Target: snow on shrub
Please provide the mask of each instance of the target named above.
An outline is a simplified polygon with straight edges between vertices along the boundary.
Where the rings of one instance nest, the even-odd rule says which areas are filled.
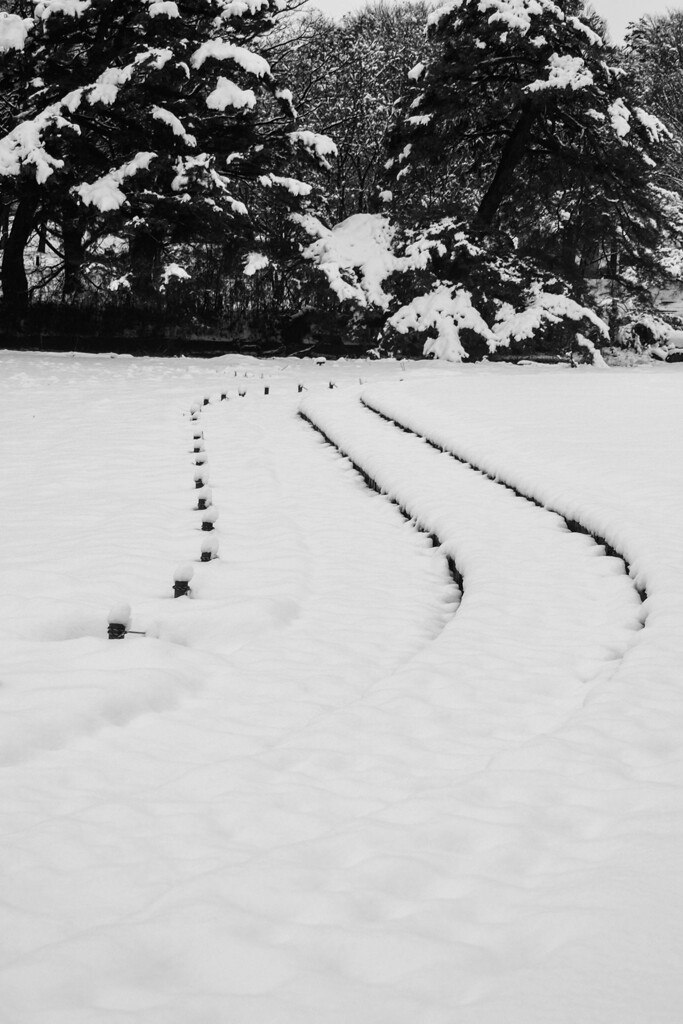
[[[506,315],[506,311],[502,311],[494,329],[491,346],[492,351],[501,346],[508,346],[513,341],[524,341],[530,339],[548,325],[560,324],[565,320],[576,322],[587,321],[595,327],[605,340],[609,340],[609,329],[603,320],[589,308],[581,305],[566,295],[547,293],[536,286],[531,289],[530,301],[525,309]]]
[[[456,362],[509,347],[529,347],[540,342],[547,347],[585,345],[608,339],[608,326],[592,309],[573,298],[566,283],[541,271],[531,259],[518,256],[511,241],[474,239],[463,224],[448,217],[414,230],[403,231],[381,214],[355,214],[329,229],[313,216],[295,218],[314,241],[305,246],[302,254],[318,268],[340,301],[383,313],[379,352],[392,355],[421,354]],[[396,345],[396,335],[406,340]]]
[[[164,267],[161,277],[161,290],[164,291],[168,286],[171,281],[176,281],[180,282],[190,280],[191,276],[184,268],[175,263],[171,263]]]
[[[384,280],[403,265],[394,253],[392,244],[395,232],[387,217],[377,214],[355,214],[328,230],[317,218],[294,216],[309,234],[318,235],[318,239],[304,249],[303,256],[317,265],[327,279],[330,287],[341,301],[351,301],[363,306],[374,305],[387,310],[392,298],[382,287]]]
[[[28,18],[22,18],[15,14],[10,14],[6,12],[0,12],[0,52],[11,50],[23,50],[27,34],[33,24],[33,20]]]
[[[491,348],[495,348],[495,338],[485,321],[472,304],[472,295],[464,289],[456,289],[440,284],[432,292],[415,297],[408,305],[402,306],[387,322],[400,333],[405,334],[411,330],[422,331],[432,330],[436,335],[425,342],[423,355],[432,355],[436,358],[457,362],[467,358],[468,354],[461,341],[461,331],[470,330],[488,342]]]

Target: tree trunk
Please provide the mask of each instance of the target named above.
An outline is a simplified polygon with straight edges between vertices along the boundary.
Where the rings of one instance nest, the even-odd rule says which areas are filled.
[[[28,307],[29,291],[24,261],[24,255],[27,243],[34,229],[39,203],[37,197],[29,196],[20,200],[15,211],[11,228],[5,242],[0,277],[2,285],[3,303],[10,314],[22,315]]]
[[[161,255],[161,243],[151,233],[141,230],[131,238],[129,249],[132,273],[132,291],[137,298],[147,302],[153,301],[157,296],[157,279],[160,267]]]
[[[618,282],[619,268],[619,252],[616,233],[612,240],[612,250],[610,256],[609,262],[611,282],[611,299],[609,319],[609,328],[610,340],[612,344],[618,344],[619,320],[619,286]]]
[[[499,207],[510,191],[515,172],[527,149],[532,127],[538,115],[538,107],[529,105],[523,111],[515,125],[502,150],[498,166],[491,182],[481,201],[472,225],[475,230],[486,232],[491,228]]]
[[[65,211],[62,220],[63,249],[64,253],[64,279],[63,292],[65,297],[74,295],[82,290],[82,280],[81,273],[84,257],[84,247],[83,242],[84,234],[82,226],[79,222],[69,211]]]

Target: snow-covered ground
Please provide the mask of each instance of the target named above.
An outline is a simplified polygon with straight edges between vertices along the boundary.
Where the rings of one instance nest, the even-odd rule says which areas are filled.
[[[683,410],[680,366],[620,370],[345,362],[109,358],[0,354],[0,421],[4,446],[0,509],[0,1019],[8,1024],[419,1024],[677,1024],[683,1015],[683,550]],[[129,602],[132,633],[121,642],[106,639],[109,610]],[[193,566],[192,597],[172,598],[175,569]],[[213,532],[201,530],[200,495],[219,513]],[[218,558],[199,562],[204,541],[216,541]],[[383,493],[374,493],[342,453]]]

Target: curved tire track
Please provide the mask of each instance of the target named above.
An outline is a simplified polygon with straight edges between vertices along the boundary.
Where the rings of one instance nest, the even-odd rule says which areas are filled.
[[[436,534],[421,528],[414,518],[389,491],[385,490],[345,451],[328,436],[323,429],[319,426],[303,412],[299,410],[299,417],[321,436],[325,442],[337,451],[340,455],[348,460],[354,469],[361,477],[368,488],[376,493],[386,496],[396,507],[406,521],[421,533],[426,533],[430,538],[434,547],[442,546],[442,542]],[[454,559],[447,553],[446,558],[449,572],[462,597],[463,589],[463,576],[457,567]]]
[[[611,676],[642,625],[642,605],[622,560],[610,556],[593,538],[569,530],[565,519],[527,499],[409,431],[363,406],[356,397],[340,393],[304,399],[300,413],[315,426],[426,532],[437,535],[464,579],[462,606],[453,626],[460,631],[462,654],[458,653],[459,675],[493,684],[497,690],[509,689],[511,679],[545,697],[560,693],[570,682],[584,684]]]
[[[432,440],[429,436],[404,424],[375,406],[365,395],[360,395],[360,402],[368,410],[407,434],[420,438],[439,452],[450,456],[458,462],[471,468],[493,482],[511,491],[517,496],[561,518],[570,532],[583,534],[589,537],[599,546],[604,547],[606,556],[616,558],[623,562],[626,573],[632,581],[635,590],[642,604],[646,601],[648,596],[645,589],[637,585],[631,573],[631,567],[625,556],[618,551],[607,539],[592,531],[577,520],[568,518],[559,510],[545,505],[530,494],[521,491],[514,485],[494,474],[490,473],[472,461],[459,455],[451,448],[445,447]]]

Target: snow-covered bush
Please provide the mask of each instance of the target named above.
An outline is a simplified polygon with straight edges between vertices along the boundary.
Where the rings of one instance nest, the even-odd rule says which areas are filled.
[[[529,350],[555,353],[602,344],[608,339],[607,325],[589,306],[574,299],[566,282],[541,270],[533,261],[517,256],[513,243],[501,236],[475,239],[463,224],[446,217],[419,230],[402,231],[383,214],[358,214],[329,229],[311,216],[300,222],[315,240],[304,248],[304,256],[316,266],[342,304],[354,305],[379,322],[379,352],[396,355],[428,355],[453,361],[499,354],[505,350],[518,354]]]

